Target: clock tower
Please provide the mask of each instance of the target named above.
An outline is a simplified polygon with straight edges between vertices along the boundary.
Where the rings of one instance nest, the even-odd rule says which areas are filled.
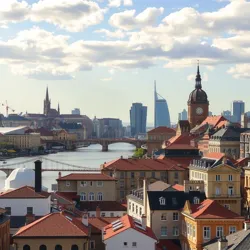
[[[199,69],[199,65],[198,63],[197,71],[195,89],[190,93],[188,103],[188,118],[190,125],[191,128],[194,128],[195,126],[200,124],[207,118],[209,110],[209,103],[206,92],[202,89],[201,78]]]

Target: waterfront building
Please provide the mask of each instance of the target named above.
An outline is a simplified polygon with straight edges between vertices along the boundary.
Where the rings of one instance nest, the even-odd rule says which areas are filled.
[[[147,153],[149,156],[155,154],[153,153],[161,149],[163,141],[168,140],[176,135],[176,131],[174,129],[167,127],[162,126],[153,129],[147,132]]]
[[[215,200],[228,209],[238,214],[241,214],[241,169],[234,165],[233,160],[228,159],[224,154],[212,153],[204,157],[199,160],[194,160],[190,165],[189,170],[189,176],[190,180],[200,180],[204,181],[206,197],[209,199]]]
[[[117,180],[116,193],[117,200],[125,199],[126,196],[133,190],[142,186],[143,180],[145,177],[151,183],[156,181],[161,180],[170,184],[182,184],[185,179],[188,179],[186,170],[182,165],[175,161],[168,159],[126,159],[122,158],[105,163],[101,165],[101,172],[107,175],[114,176]]]
[[[147,107],[142,105],[142,103],[133,103],[131,108],[130,111],[130,120],[131,132],[131,136],[136,136],[141,133],[146,134],[146,130],[147,112]]]
[[[181,241],[182,249],[186,250],[189,249],[203,250],[203,244],[212,240],[217,240],[223,236],[231,234],[241,230],[244,219],[243,217],[221,205],[215,200],[208,199],[198,204],[190,204],[189,200],[187,200],[183,209],[181,213],[182,226]],[[225,248],[219,248],[222,249],[227,249]]]
[[[155,117],[154,126],[156,128],[162,126],[171,127],[171,124],[169,111],[167,102],[158,92],[157,94],[156,86],[156,82],[155,80],[154,87],[154,105],[155,109],[154,116]]]
[[[195,89],[190,93],[188,101],[188,120],[190,124],[191,128],[193,128],[197,125],[201,124],[208,116],[209,108],[209,103],[206,92],[202,89],[201,78],[199,69],[199,65],[198,64],[196,79]]]
[[[82,218],[76,217],[70,213],[60,212],[57,212],[48,214],[41,218],[20,228],[18,232],[13,236],[13,241],[17,249],[30,250],[47,250],[60,250],[64,249],[79,250],[88,250],[89,234],[90,234],[88,220],[86,214],[83,214]]]
[[[3,250],[7,249],[6,250],[10,249],[10,219],[8,215],[6,214],[6,210],[2,208],[0,208],[0,242],[0,249]]]
[[[182,112],[178,114],[178,118],[179,122],[181,120],[188,120],[188,114],[186,110],[187,109],[183,109],[183,111]]]
[[[99,123],[98,125],[99,127],[99,137],[102,138],[122,138],[124,133],[123,128],[122,122],[120,119],[114,118],[100,118],[102,119],[98,119]]]
[[[153,232],[151,228],[146,226],[146,220],[145,216],[142,216],[142,221],[134,220],[131,216],[125,215],[112,223],[108,225],[103,228],[103,241],[106,247],[105,250],[114,250],[121,249],[125,248],[131,250],[135,249],[142,250],[155,250],[156,248],[157,239]]]
[[[78,108],[73,108],[75,109],[71,111],[71,114],[74,115],[80,115],[80,109]]]
[[[17,127],[21,126],[30,127],[32,124],[32,122],[28,119],[23,116],[16,114],[9,114],[8,117],[6,117],[2,116],[2,122],[4,127]]]
[[[235,101],[233,101],[233,116],[234,116],[236,120],[235,122],[240,123],[241,121],[241,115],[245,113],[245,103],[243,101],[239,100]]]

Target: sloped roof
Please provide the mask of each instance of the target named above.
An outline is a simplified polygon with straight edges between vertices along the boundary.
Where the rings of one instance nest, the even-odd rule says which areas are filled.
[[[71,180],[80,181],[86,181],[115,181],[116,179],[112,177],[105,174],[99,173],[89,174],[91,173],[73,173],[59,178],[56,180],[61,181]]]
[[[223,116],[209,116],[202,122],[202,126],[203,125],[207,123],[211,126],[216,127],[217,127],[218,124],[222,121],[229,121]]]
[[[175,134],[177,132],[173,129],[165,126],[160,126],[158,127],[153,129],[147,132],[147,133],[151,134],[149,133],[157,133],[161,134],[162,132],[162,134],[167,133]]]
[[[119,229],[114,231],[113,228],[112,224],[110,224],[104,227],[105,234],[104,235],[104,241],[127,230],[132,228],[133,229],[140,233],[141,233],[157,241],[157,239],[154,233],[151,228],[147,227],[146,226],[145,230],[138,228],[135,221],[131,216],[127,215],[124,216],[118,219],[123,226]]]
[[[90,217],[89,219],[89,223],[91,226],[91,234],[101,234],[102,232],[102,228],[117,220],[117,217]]]
[[[178,191],[184,191],[184,186],[179,184],[175,184],[171,186],[172,188]]]
[[[127,211],[127,207],[123,204],[116,201],[84,201],[80,202],[80,210],[82,211],[86,210],[91,211],[96,211],[96,208],[99,207],[101,211],[125,211],[123,212]]]
[[[19,229],[17,233],[13,236],[14,238],[25,237],[57,237],[80,237],[80,238],[88,236],[88,229],[78,220],[74,217],[62,212],[52,213],[45,216]]]
[[[0,199],[41,199],[48,198],[50,195],[50,193],[44,191],[37,193],[33,187],[28,186],[25,186],[12,190],[0,193]]]

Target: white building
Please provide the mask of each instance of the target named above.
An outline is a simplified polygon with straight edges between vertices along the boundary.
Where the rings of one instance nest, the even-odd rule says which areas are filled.
[[[154,234],[151,228],[146,227],[146,219],[143,215],[141,221],[134,220],[131,216],[126,215],[104,227],[103,230],[103,241],[106,247],[105,250],[114,250],[126,248],[128,250],[134,250],[135,248],[138,250],[155,250],[156,248],[157,239]]]
[[[74,115],[80,115],[80,109],[78,108],[74,108],[74,111],[73,109],[71,113]]]

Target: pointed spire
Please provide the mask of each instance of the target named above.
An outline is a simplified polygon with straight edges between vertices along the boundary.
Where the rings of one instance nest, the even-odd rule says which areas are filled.
[[[195,88],[197,89],[201,89],[202,88],[201,81],[201,77],[199,67],[199,59],[198,61],[197,70],[196,81]]]
[[[48,91],[48,87],[47,85],[46,94],[46,101],[49,101],[49,95]]]
[[[60,115],[60,110],[59,101],[58,104],[58,112]]]

